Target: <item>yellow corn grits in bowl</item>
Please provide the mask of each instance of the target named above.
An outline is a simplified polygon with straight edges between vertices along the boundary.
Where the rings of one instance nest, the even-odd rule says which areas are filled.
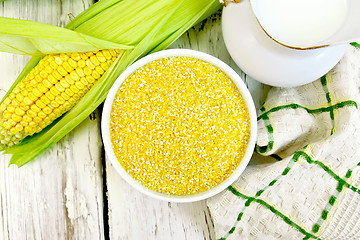
[[[238,88],[230,77],[217,67],[207,61],[189,56],[171,56],[153,60],[141,66],[126,77],[118,88],[112,102],[109,123],[109,130],[112,151],[117,160],[128,175],[143,186],[151,191],[164,195],[181,197],[201,195],[218,186],[231,176],[243,160],[249,146],[251,126],[248,105]]]

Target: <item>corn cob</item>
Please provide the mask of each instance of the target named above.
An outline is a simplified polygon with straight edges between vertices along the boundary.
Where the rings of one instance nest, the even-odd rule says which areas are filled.
[[[46,55],[13,90],[0,106],[0,150],[19,143],[26,137],[39,132],[63,114],[71,109],[105,72],[114,61],[121,51],[118,50],[102,50],[93,52],[56,54]]]

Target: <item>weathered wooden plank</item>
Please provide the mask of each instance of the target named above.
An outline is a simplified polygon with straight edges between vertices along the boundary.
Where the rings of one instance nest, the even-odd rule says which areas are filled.
[[[110,239],[155,239],[159,240],[164,239],[214,239],[212,221],[206,205],[206,201],[182,204],[170,203],[149,198],[138,192],[125,182],[121,178],[116,172],[114,168],[107,161],[106,166],[108,196]],[[210,54],[217,57],[234,68],[243,79],[247,81],[248,86],[253,94],[261,95],[261,85],[248,77],[240,70],[232,60],[226,49],[222,36],[221,27],[221,12],[217,13],[188,31],[171,46],[171,48],[185,48],[199,50]]]
[[[39,157],[34,161],[20,168],[13,166],[8,167],[9,156],[0,155],[0,239],[104,239],[103,216],[102,166],[101,159],[101,140],[99,136],[99,118],[97,113],[94,113],[95,121],[89,118],[62,140]],[[91,5],[94,0],[41,0],[33,1],[11,0],[0,4],[0,16],[29,19],[60,26],[64,26],[69,20],[71,16],[75,16]],[[1,53],[0,58],[0,68],[1,74],[0,81],[1,95],[9,88],[29,58]]]

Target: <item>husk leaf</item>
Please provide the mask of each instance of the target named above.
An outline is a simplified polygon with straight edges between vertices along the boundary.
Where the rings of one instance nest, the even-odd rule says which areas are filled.
[[[53,53],[78,52],[92,51],[100,49],[130,49],[134,46],[121,44],[115,42],[103,40],[86,34],[68,29],[29,20],[15,19],[3,17],[0,17],[0,51],[17,54],[36,56],[42,56]]]

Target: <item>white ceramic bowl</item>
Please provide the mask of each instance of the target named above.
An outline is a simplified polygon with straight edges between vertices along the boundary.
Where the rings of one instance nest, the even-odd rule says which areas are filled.
[[[108,158],[116,170],[128,183],[141,192],[147,195],[157,199],[173,202],[191,202],[205,199],[219,193],[233,183],[240,175],[248,164],[253,153],[257,132],[256,110],[251,96],[246,86],[236,72],[223,62],[220,60],[210,55],[198,51],[183,49],[173,49],[157,52],[149,55],[137,61],[128,68],[121,74],[112,87],[108,95],[104,104],[101,123],[102,137]],[[118,161],[113,151],[112,144],[110,138],[110,116],[114,99],[119,88],[125,79],[137,69],[154,60],[173,56],[182,56],[200,59],[213,65],[220,69],[232,79],[242,95],[246,103],[250,117],[250,137],[248,146],[244,156],[239,165],[229,177],[217,186],[207,191],[195,194],[182,196],[170,195],[154,191],[142,185],[129,175]]]

